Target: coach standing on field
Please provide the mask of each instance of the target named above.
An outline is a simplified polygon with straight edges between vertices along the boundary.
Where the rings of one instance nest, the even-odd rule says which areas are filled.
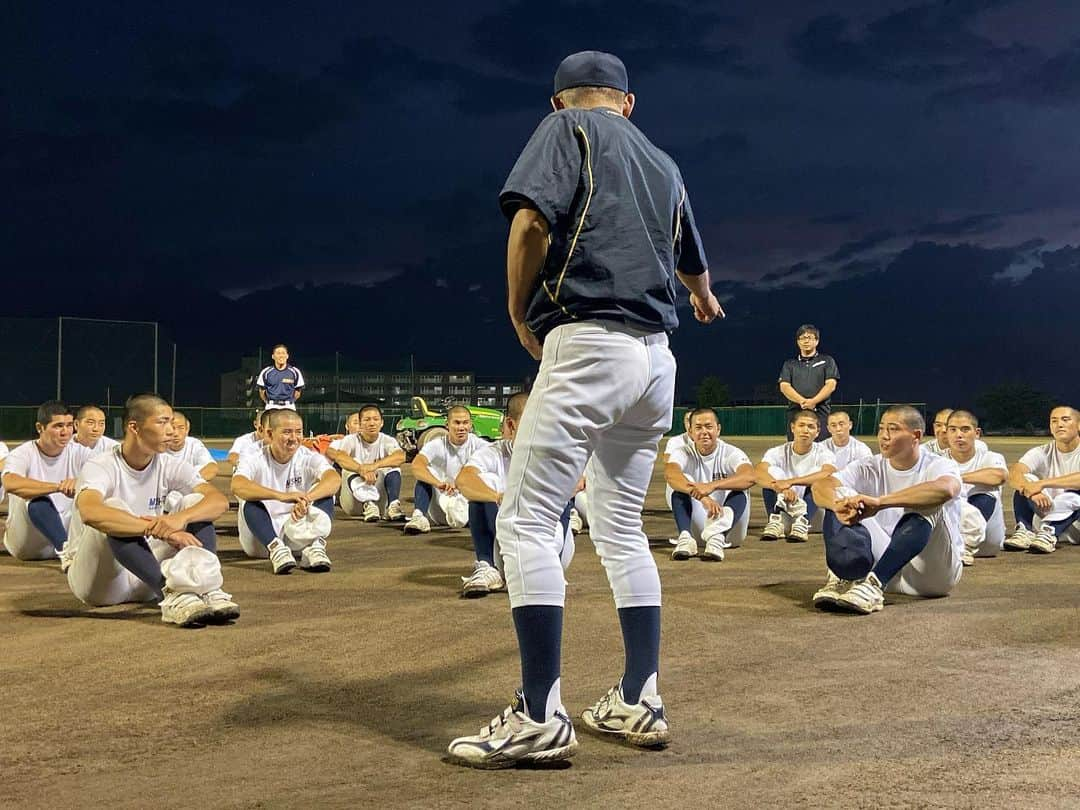
[[[799,353],[796,358],[785,361],[780,374],[779,383],[780,392],[789,402],[786,422],[789,426],[795,414],[801,410],[812,410],[818,412],[820,425],[825,426],[831,409],[830,398],[837,385],[838,373],[836,362],[831,356],[820,353],[817,349],[820,339],[820,331],[812,324],[803,324],[797,329],[796,342]]]
[[[300,398],[304,382],[303,376],[298,368],[288,364],[289,355],[285,344],[276,344],[272,350],[273,365],[268,366],[261,371],[256,382],[260,397],[265,404],[267,410],[287,408],[295,410],[295,401]]]
[[[660,582],[640,518],[660,438],[670,427],[676,373],[666,334],[676,327],[676,277],[688,288],[696,318],[706,323],[724,314],[710,290],[707,264],[678,166],[628,121],[634,105],[623,63],[613,55],[589,50],[566,57],[555,74],[553,112],[541,122],[513,168],[499,200],[511,223],[507,254],[510,317],[522,345],[541,364],[516,436],[496,530],[521,654],[522,688],[512,705],[475,736],[455,739],[448,749],[453,761],[482,768],[508,767],[518,763],[565,759],[577,749],[576,735],[560,696],[561,641],[565,585],[555,527],[588,462],[587,489],[592,499],[591,534],[615,595],[625,648],[625,667],[620,682],[581,716],[588,728],[643,746],[665,745],[670,733],[657,687],[660,632]]]

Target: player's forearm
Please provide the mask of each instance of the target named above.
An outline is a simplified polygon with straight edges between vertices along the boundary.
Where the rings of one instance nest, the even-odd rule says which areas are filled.
[[[293,402],[297,401],[301,398],[302,392],[301,390],[294,390],[293,395]]]
[[[811,490],[814,501],[819,507],[833,511],[835,512],[837,496],[836,492],[841,482],[834,476],[829,476],[814,482],[811,486]]]
[[[231,491],[234,496],[244,501],[265,501],[270,500],[275,501],[280,500],[284,493],[260,485],[243,476],[234,475],[231,481]]]
[[[416,480],[430,485],[434,487],[441,485],[444,482],[432,473],[426,459],[423,455],[418,455],[412,463],[411,467],[413,475]]]
[[[197,522],[209,522],[215,520],[228,509],[229,505],[227,498],[209,483],[195,488],[194,492],[203,495],[201,500],[189,507],[179,511],[176,515],[182,517],[186,524]]]
[[[334,495],[340,490],[341,479],[340,475],[334,470],[328,470],[320,479],[318,483],[309,490],[308,496],[311,501],[317,501]]]
[[[754,470],[744,473],[738,473],[727,478],[718,479],[710,483],[713,491],[721,490],[732,491],[744,491],[754,486],[757,482],[757,476]]]
[[[754,483],[764,488],[771,489],[775,482],[775,478],[770,471],[770,464],[763,462],[754,467]]]
[[[664,472],[666,483],[675,491],[688,494],[694,485],[685,475],[680,467],[674,464],[666,464]]]
[[[404,450],[398,450],[386,457],[375,462],[371,466],[375,469],[385,469],[398,467],[405,463],[406,457]]]
[[[58,482],[41,481],[25,477],[12,473],[8,473],[2,476],[3,487],[10,493],[27,500],[59,492]]]
[[[804,397],[798,392],[794,388],[790,383],[782,382],[779,385],[780,392],[786,399],[795,404],[799,404],[803,401]]]
[[[512,220],[508,239],[507,250],[508,310],[512,322],[516,325],[524,322],[529,301],[537,286],[538,278],[546,260],[548,247],[549,225],[539,212],[530,208],[520,208]]]
[[[685,274],[680,271],[676,270],[676,276],[683,285],[690,293],[699,298],[704,298],[711,294],[711,287],[710,274],[708,270],[698,275]]]
[[[878,498],[878,504],[882,509],[898,507],[907,508],[932,508],[942,505],[959,494],[960,482],[952,476],[918,484]]]
[[[1007,475],[1005,471],[999,468],[983,468],[960,476],[964,484],[970,484],[990,486],[1000,486],[1005,482]]]
[[[1009,467],[1008,478],[1008,482],[1010,486],[1017,490],[1021,490],[1026,485],[1030,483],[1025,476],[1030,472],[1029,468],[1025,465],[1017,463]]]
[[[215,462],[210,462],[201,468],[199,473],[202,478],[208,482],[214,479],[217,475],[220,466]]]
[[[343,451],[332,448],[327,448],[325,455],[331,462],[335,463],[343,469],[354,472],[359,472],[360,466],[351,455]]]
[[[139,538],[144,536],[148,522],[124,510],[106,506],[99,497],[95,503],[79,503],[79,509],[80,515],[84,524],[109,536],[120,538]]]
[[[267,395],[265,389],[260,388],[258,392],[260,398],[263,403],[267,403]]]
[[[486,485],[478,473],[470,467],[464,467],[455,480],[455,488],[471,502],[497,502],[500,494]]]
[[[812,486],[814,482],[832,476],[836,470],[829,465],[816,472],[807,475],[786,479],[786,483],[790,486]]]
[[[1080,473],[1073,473],[1039,480],[1039,484],[1044,487],[1048,487],[1064,489],[1080,489]]]

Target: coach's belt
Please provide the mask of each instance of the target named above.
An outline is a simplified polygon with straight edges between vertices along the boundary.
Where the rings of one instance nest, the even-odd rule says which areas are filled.
[[[273,404],[285,405],[290,404],[291,400],[270,400],[270,403]]]
[[[639,329],[619,321],[597,319],[599,320],[591,321],[597,324],[608,330],[625,334],[648,345],[667,345],[668,341],[668,334],[665,332],[646,333]]]

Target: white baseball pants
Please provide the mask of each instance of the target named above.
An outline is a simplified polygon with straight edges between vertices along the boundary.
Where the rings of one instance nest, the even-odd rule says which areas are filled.
[[[670,428],[676,365],[664,333],[642,336],[618,323],[588,321],[557,326],[545,339],[541,364],[515,439],[506,488],[496,527],[511,605],[564,605],[565,585],[555,527],[591,456],[586,482],[589,494],[591,537],[607,574],[618,608],[661,605],[659,576],[642,527],[641,511],[662,435]]]

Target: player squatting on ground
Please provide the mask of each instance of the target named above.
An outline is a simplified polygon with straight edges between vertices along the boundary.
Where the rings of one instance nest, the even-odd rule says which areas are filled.
[[[755,482],[754,470],[749,458],[743,451],[718,439],[720,427],[715,411],[708,408],[699,408],[687,414],[690,442],[668,442],[664,473],[668,491],[668,504],[672,510],[678,534],[671,557],[675,560],[686,560],[699,555],[699,542],[704,543],[701,559],[719,562],[724,559],[724,549],[741,545],[747,534],[749,515],[747,491]]]
[[[288,574],[297,564],[295,554],[300,553],[300,568],[312,572],[328,572],[331,568],[331,560],[326,550],[326,540],[332,529],[333,497],[341,485],[341,478],[324,456],[301,445],[304,431],[302,418],[291,409],[277,409],[270,414],[265,447],[242,455],[231,480],[231,490],[240,502],[238,525],[240,544],[246,554],[254,558],[269,558],[274,574]]]
[[[709,288],[707,265],[679,169],[628,120],[634,105],[623,63],[612,55],[589,50],[566,58],[555,73],[553,112],[540,123],[511,172],[499,200],[511,223],[507,254],[510,316],[520,342],[541,364],[517,432],[496,525],[521,656],[522,686],[511,705],[476,734],[451,741],[448,755],[458,763],[489,768],[572,757],[578,744],[560,694],[561,639],[565,584],[556,529],[583,473],[590,493],[590,534],[610,580],[623,634],[625,657],[622,679],[581,716],[587,728],[641,745],[665,745],[670,733],[658,690],[661,584],[642,526],[641,512],[660,438],[670,427],[676,367],[666,336],[676,326],[675,275],[689,288],[696,317],[707,323],[723,313]]]
[[[432,525],[462,528],[469,523],[469,502],[456,486],[455,481],[462,468],[475,453],[486,446],[486,442],[474,434],[471,413],[467,407],[459,405],[450,408],[447,414],[447,432],[426,441],[410,466],[415,479],[414,494],[414,511],[402,529],[406,535],[415,535],[429,532]]]
[[[378,522],[382,513],[389,522],[406,520],[399,501],[402,482],[400,467],[406,460],[406,454],[396,439],[381,432],[384,423],[382,411],[377,405],[365,405],[360,412],[359,433],[342,437],[338,449],[327,448],[326,456],[344,471],[338,502],[349,516],[361,516],[365,522]]]
[[[103,435],[106,428],[106,417],[104,411],[95,405],[82,405],[75,414],[75,442],[89,449],[95,454],[107,451],[117,446],[120,443],[108,436]]]

